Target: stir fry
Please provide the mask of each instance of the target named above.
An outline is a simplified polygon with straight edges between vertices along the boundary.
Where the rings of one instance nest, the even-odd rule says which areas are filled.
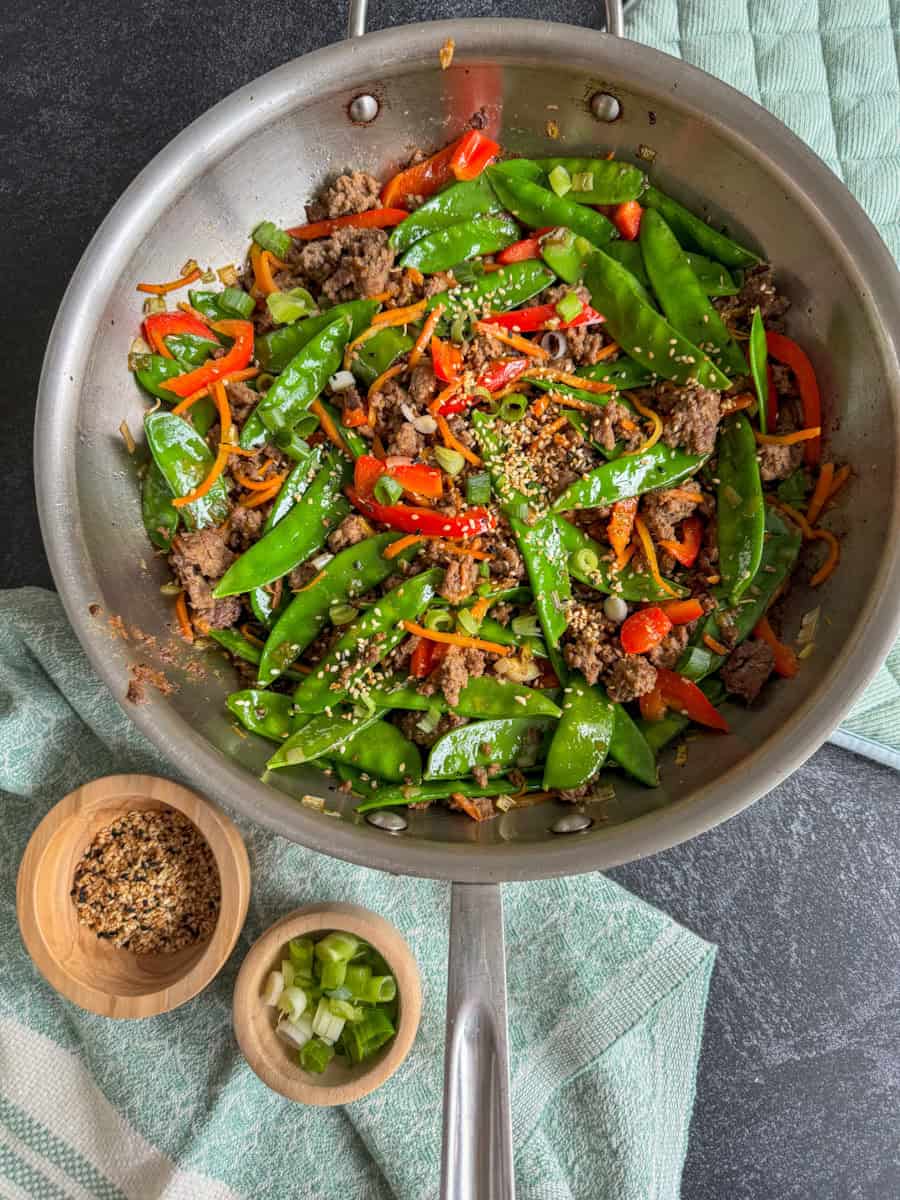
[[[284,230],[269,219],[256,226],[246,264],[211,272],[191,261],[171,283],[147,284],[142,338],[133,343],[128,365],[156,403],[143,422],[150,456],[142,484],[143,519],[150,539],[169,560],[178,626],[185,640],[214,639],[250,685],[229,695],[228,707],[243,728],[274,743],[270,770],[311,762],[337,775],[361,800],[358,810],[442,802],[476,820],[550,797],[574,801],[609,794],[602,771],[611,766],[654,788],[659,751],[691,725],[727,735],[721,703],[729,694],[753,703],[770,675],[792,678],[813,645],[810,623],[799,651],[780,637],[776,604],[798,567],[816,588],[838,564],[839,543],[819,521],[851,472],[822,459],[822,410],[816,375],[805,351],[782,330],[786,308],[768,264],[649,183],[641,167],[609,158],[502,159],[499,144],[473,129],[430,158],[420,155],[384,185],[362,170],[341,175],[307,206],[306,222]],[[170,309],[166,296],[182,287],[189,297]]]

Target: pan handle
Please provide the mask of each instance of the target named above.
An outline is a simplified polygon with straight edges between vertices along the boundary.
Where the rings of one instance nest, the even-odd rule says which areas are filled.
[[[366,20],[368,0],[349,0],[348,38],[361,37],[366,33]],[[605,12],[605,28],[613,36],[624,37],[624,25],[623,0],[603,0],[603,5]]]
[[[505,950],[501,891],[499,885],[454,883],[452,888],[446,1030],[441,1200],[514,1200],[515,1192],[510,1111]]]

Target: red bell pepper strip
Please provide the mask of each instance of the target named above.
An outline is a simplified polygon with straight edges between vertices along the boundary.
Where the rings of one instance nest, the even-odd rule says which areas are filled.
[[[815,371],[807,355],[793,339],[771,330],[766,330],[768,352],[777,361],[789,367],[794,373],[800,395],[804,428],[821,427],[821,397]],[[804,442],[804,460],[808,466],[817,464],[821,456],[821,437],[815,437]]]
[[[613,223],[623,239],[633,241],[638,238],[643,209],[637,200],[630,200],[615,206],[611,216]]]
[[[226,320],[212,324],[211,329],[233,339],[232,347],[220,358],[210,360],[194,370],[166,381],[161,386],[184,398],[222,378],[246,367],[252,358],[254,345],[254,328],[252,322],[240,320]]]
[[[355,461],[354,472],[354,485],[357,493],[364,497],[370,497],[378,480],[385,473],[402,485],[405,491],[431,498],[439,498],[444,491],[441,469],[423,464],[404,464],[386,463],[370,455],[362,455]]]
[[[633,613],[623,623],[620,630],[621,645],[627,654],[643,654],[660,644],[672,628],[673,623],[660,606],[652,606]]]
[[[541,241],[543,236],[552,231],[553,227],[545,227],[538,230],[531,236],[507,247],[496,255],[496,261],[504,265],[527,260],[539,258],[541,253]]]
[[[500,149],[499,144],[477,130],[470,130],[459,139],[450,160],[450,168],[455,178],[459,181],[471,180],[477,177],[497,155]]]
[[[346,493],[352,504],[364,515],[375,521],[401,532],[441,537],[450,540],[466,539],[489,531],[496,526],[496,518],[484,507],[471,507],[454,516],[429,509],[403,505],[383,505],[359,495],[353,487],[347,487]]]
[[[459,376],[462,370],[463,358],[461,350],[454,343],[444,341],[433,335],[430,344],[433,368],[435,376],[443,382],[448,383],[455,381]]]
[[[723,715],[717,711],[698,686],[675,672],[662,668],[657,668],[657,687],[666,705],[685,713],[693,722],[724,732],[729,732],[729,726]]]
[[[605,318],[590,306],[584,306],[576,316],[568,322],[561,320],[554,304],[547,304],[500,314],[493,314],[481,319],[483,323],[494,324],[502,328],[526,333],[547,330],[563,330],[578,326],[602,322]]]
[[[704,607],[698,599],[687,599],[664,602],[660,606],[673,625],[688,624],[701,618],[704,614]]]
[[[168,335],[188,334],[204,338],[211,341],[215,340],[209,326],[196,317],[182,311],[151,314],[145,318],[143,324],[144,335],[155,351],[163,356],[171,358],[172,356],[163,339]]]
[[[410,658],[409,675],[417,679],[424,679],[430,674],[433,654],[433,647],[438,645],[425,639],[420,639]]]
[[[286,231],[290,236],[303,240],[310,240],[330,235],[336,229],[344,227],[367,228],[384,228],[396,225],[405,220],[409,213],[404,209],[395,207],[391,208],[384,207],[357,214],[351,214],[336,218],[328,219],[291,228]]]
[[[681,540],[667,539],[661,539],[658,544],[673,557],[684,567],[692,567],[696,561],[702,544],[703,528],[703,521],[698,516],[691,516],[682,521],[681,532]]]
[[[521,375],[529,366],[533,366],[533,360],[525,357],[495,359],[476,380],[475,387],[483,388],[492,393],[500,391]],[[441,415],[446,416],[464,411],[477,401],[478,397],[477,393],[468,394],[463,391],[444,400],[440,408]]]
[[[499,150],[499,145],[484,137],[483,142],[494,148],[488,157],[484,157],[484,147],[480,151],[477,143],[473,143],[470,134],[466,134],[432,156],[401,171],[388,182],[381,193],[382,205],[388,208],[404,207],[408,196],[429,196],[455,179],[474,178],[483,170],[490,158]]]

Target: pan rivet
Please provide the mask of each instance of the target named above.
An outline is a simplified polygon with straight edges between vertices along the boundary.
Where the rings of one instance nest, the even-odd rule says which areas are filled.
[[[583,812],[576,811],[560,817],[549,829],[552,833],[561,835],[582,832],[590,828],[594,824],[593,819]]]
[[[392,833],[400,833],[407,829],[408,823],[406,818],[397,812],[385,809],[366,814],[365,819],[371,825],[384,831]]]
[[[379,103],[372,94],[363,94],[354,98],[349,105],[349,114],[351,121],[357,124],[367,124],[375,120],[379,112]]]
[[[596,119],[608,123],[614,122],[621,115],[621,104],[617,97],[609,93],[603,92],[595,92],[590,99],[590,108],[593,115]]]

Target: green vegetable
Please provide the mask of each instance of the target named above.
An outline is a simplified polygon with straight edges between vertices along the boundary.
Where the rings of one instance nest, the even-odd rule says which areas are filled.
[[[189,290],[189,304],[210,322],[236,318],[249,319],[255,310],[255,300],[246,291],[237,287],[227,287],[221,292]]]
[[[603,382],[610,382],[623,391],[647,386],[655,380],[657,374],[639,363],[625,356],[614,361],[606,361],[587,367],[578,368],[575,373],[580,376]],[[594,393],[594,400],[598,398]]]
[[[396,1030],[388,1015],[380,1008],[373,1008],[366,1011],[362,1021],[344,1027],[343,1042],[351,1063],[357,1064],[374,1054],[395,1035]]]
[[[393,230],[389,240],[396,254],[401,254],[419,239],[438,230],[475,218],[498,214],[502,210],[486,177],[482,174],[474,180],[454,183],[428,199]]]
[[[295,356],[304,346],[342,315],[350,322],[349,340],[356,338],[371,324],[371,320],[380,307],[377,301],[359,300],[337,305],[316,316],[312,316],[295,324],[277,329],[256,338],[254,352],[262,370],[276,374],[284,370]]]
[[[283,694],[254,689],[244,689],[230,694],[226,700],[227,707],[248,731],[276,742],[283,741],[311,720],[310,715],[297,713],[291,697]]]
[[[757,574],[762,555],[766,518],[755,438],[752,428],[743,413],[737,413],[726,420],[718,435],[717,535],[719,550],[719,567],[724,587],[732,604],[736,604]]]
[[[564,166],[558,164],[549,171],[547,178],[551,188],[555,195],[559,197],[563,196],[572,189],[572,179],[569,173]]]
[[[403,735],[397,726],[387,721],[379,720],[351,739],[347,743],[329,751],[329,757],[345,763],[381,780],[394,783],[405,782],[420,782],[422,775],[421,757],[418,747]]]
[[[156,463],[151,460],[142,483],[141,500],[142,516],[145,529],[153,544],[162,549],[168,551],[177,532],[180,519],[178,510],[172,504],[172,492]]]
[[[484,254],[490,254],[503,249],[518,239],[519,231],[517,224],[505,215],[476,217],[431,233],[418,240],[407,250],[399,261],[401,267],[414,267],[426,274],[448,270],[463,261]]]
[[[617,236],[614,226],[606,217],[566,196],[558,196],[548,189],[523,178],[510,177],[489,166],[488,173],[495,191],[503,204],[523,224],[536,228],[551,226],[564,226],[581,235],[596,246],[602,246]]]
[[[296,447],[297,461],[285,480],[265,521],[262,531],[263,537],[282,520],[300,499],[313,481],[322,464],[322,455],[320,451],[313,451],[306,442],[302,442],[302,449]],[[289,602],[289,596],[283,588],[279,609],[274,608],[272,593],[264,585],[250,590],[250,601],[255,617],[268,629]],[[259,662],[259,655],[254,661]]]
[[[438,329],[448,329],[458,315],[467,320],[491,313],[507,312],[525,303],[553,282],[554,274],[538,260],[527,260],[505,266],[499,270],[484,275],[470,286],[451,289],[428,298],[428,312],[439,304],[445,308]]]
[[[594,250],[591,244],[568,229],[558,229],[542,239],[540,245],[542,258],[556,275],[568,283],[575,283],[582,277],[587,257]]]
[[[367,390],[374,381],[398,359],[410,351],[415,340],[400,327],[386,327],[368,339],[353,351],[350,366],[355,376]]]
[[[318,1037],[312,1037],[299,1051],[299,1064],[302,1069],[310,1073],[319,1074],[323,1073],[335,1054],[334,1046]]]
[[[487,472],[479,471],[468,475],[466,482],[466,498],[468,503],[474,505],[483,505],[489,503],[491,495],[490,477]]]
[[[686,454],[679,450],[674,450],[662,443],[658,443],[645,452],[604,464],[573,483],[557,498],[552,507],[555,512],[560,513],[572,509],[607,507],[619,500],[640,495],[653,489],[673,486],[696,473],[708,456]]]
[[[273,320],[279,325],[291,324],[315,312],[316,308],[315,302],[311,294],[304,287],[297,287],[285,292],[274,292],[266,297],[267,308]]]
[[[233,629],[210,629],[207,635],[234,657],[248,662],[255,665],[259,663],[262,652],[259,646],[249,641],[237,630]],[[304,677],[301,673],[290,670],[285,672],[286,678],[294,679],[298,681]],[[276,695],[275,693],[261,692],[258,695]]]
[[[381,808],[431,802],[447,798],[456,793],[468,797],[495,796],[520,792],[522,788],[505,777],[497,776],[482,784],[464,779],[430,781],[414,786],[389,786],[377,788],[355,809],[361,814]],[[539,774],[527,779],[524,788],[526,792],[539,790],[542,786]]]
[[[583,311],[583,303],[575,292],[568,292],[555,304],[555,310],[561,319],[565,322],[571,321]]]
[[[658,773],[655,755],[644,734],[622,705],[616,703],[612,737],[609,744],[609,757],[634,778],[650,787],[658,787]]]
[[[459,474],[464,468],[465,464],[465,460],[462,454],[456,451],[443,446],[436,446],[434,450],[434,457],[440,467],[449,475],[453,477]]]
[[[373,489],[375,500],[380,504],[389,506],[395,504],[401,497],[404,490],[402,485],[396,479],[385,473],[378,478]]]
[[[707,293],[710,297],[737,295],[740,289],[724,265],[698,253],[685,251],[685,256],[689,264]]]
[[[637,572],[628,564],[618,572],[612,570],[612,556],[609,548],[594,540],[582,530],[559,515],[556,520],[563,546],[568,556],[568,569],[573,578],[603,593],[613,593],[628,601],[664,600],[687,595],[689,590],[671,581],[667,581],[672,590],[668,592],[659,587],[649,572]],[[589,565],[595,558],[596,565]]]
[[[541,759],[541,745],[545,734],[556,725],[554,718],[528,717],[477,721],[447,732],[436,741],[431,749],[425,774],[427,780],[453,778],[470,774],[475,766],[507,768],[532,766]]]
[[[571,199],[590,205],[612,205],[639,198],[645,182],[644,171],[633,165],[622,161],[593,158],[569,157],[549,157],[535,160],[538,166],[549,174],[558,167],[563,167],[571,177],[572,183]]]
[[[758,404],[758,416],[761,433],[767,433],[768,398],[767,359],[768,355],[766,334],[759,306],[757,304],[753,313],[749,343],[749,362]]]
[[[586,783],[596,775],[606,759],[613,732],[615,715],[614,706],[600,686],[591,687],[574,677],[564,696],[562,715],[555,729],[546,757],[543,781],[545,789],[575,789]]]
[[[811,476],[806,468],[798,468],[786,479],[781,482],[777,489],[778,498],[791,507],[804,508],[807,499],[813,488]]]
[[[540,716],[559,717],[561,710],[547,694],[525,686],[501,680],[493,676],[470,677],[461,691],[458,703],[451,708],[441,693],[430,696],[423,695],[416,687],[401,681],[368,691],[368,699],[379,708],[432,712],[440,714],[450,711],[460,716],[478,719],[487,718]]]
[[[356,716],[352,711],[341,712],[336,704],[336,711],[331,715],[323,711],[309,718],[281,744],[273,756],[268,760],[267,767],[273,770],[304,763],[342,753],[354,737],[379,720],[381,713],[377,710],[364,716]]]
[[[279,259],[285,259],[293,245],[293,239],[284,231],[280,229],[271,221],[263,221],[253,230],[252,239],[261,249],[266,250]]]
[[[183,418],[166,412],[158,411],[147,415],[144,422],[147,439],[155,463],[174,497],[185,496],[198,487],[211,471],[214,461],[213,456],[203,437]],[[186,528],[191,531],[221,524],[230,512],[227,487],[223,478],[219,476],[209,491],[202,497],[178,509]]]
[[[730,268],[744,268],[752,266],[762,261],[757,255],[716,230],[677,202],[650,185],[642,194],[641,201],[644,206],[660,213],[665,219],[682,245],[692,250],[696,250]]]
[[[213,351],[220,348],[220,342],[213,337],[201,337],[195,334],[182,333],[167,335],[163,340],[182,370],[189,371],[199,366],[208,359]]]

